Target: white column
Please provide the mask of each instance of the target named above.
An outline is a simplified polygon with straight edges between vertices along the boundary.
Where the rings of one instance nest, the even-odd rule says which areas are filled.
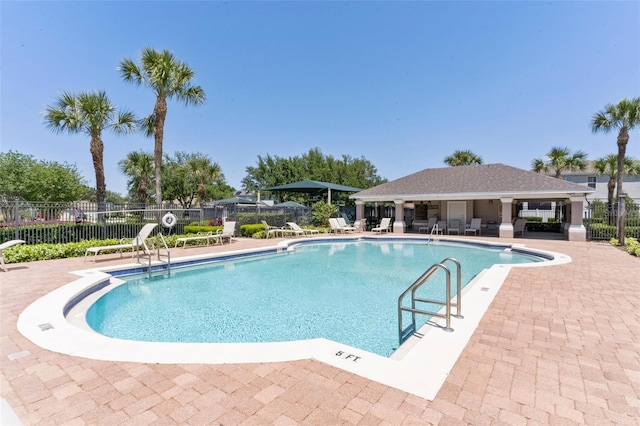
[[[571,204],[570,209],[571,224],[570,224],[568,232],[568,241],[586,241],[586,229],[583,225],[583,210],[584,196],[571,196],[570,199]]]
[[[405,233],[404,210],[404,200],[394,200],[395,206],[395,220],[393,224],[393,233]]]
[[[513,198],[500,198],[501,205],[502,209],[502,220],[499,226],[499,238],[513,238],[514,232],[511,215],[512,208]]]
[[[356,220],[360,220],[364,218],[364,201],[360,200],[356,200],[355,202],[356,208]]]

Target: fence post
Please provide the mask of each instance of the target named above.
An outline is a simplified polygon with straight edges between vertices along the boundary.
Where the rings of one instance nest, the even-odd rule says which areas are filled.
[[[15,235],[14,239],[19,239],[19,212],[18,203],[19,201],[17,197],[14,200],[14,217],[15,231],[14,235]]]

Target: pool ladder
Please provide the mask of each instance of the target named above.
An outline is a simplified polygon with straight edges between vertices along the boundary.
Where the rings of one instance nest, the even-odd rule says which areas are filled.
[[[433,265],[424,273],[410,286],[404,291],[398,299],[398,322],[399,344],[401,344],[411,336],[416,330],[416,314],[422,314],[446,319],[446,326],[442,329],[447,332],[455,331],[451,327],[451,317],[462,318],[461,309],[461,266],[459,261],[453,258],[445,258],[439,263]],[[446,299],[445,301],[420,298],[415,295],[417,291],[437,270],[443,270],[446,275]],[[444,263],[450,262],[456,264],[457,280],[457,293],[455,302],[451,302],[451,273],[449,269]],[[428,303],[446,307],[444,313],[439,312],[432,312],[416,308],[416,302]],[[402,315],[404,311],[411,312],[411,324],[404,329],[403,322]],[[411,306],[403,306],[402,301],[411,292]],[[452,306],[456,308],[456,315],[452,315],[451,311]]]
[[[166,271],[168,276],[170,276],[171,268],[170,252],[162,233],[158,233],[157,237],[158,237],[161,243],[158,245],[157,252],[157,260],[161,263],[163,258],[166,258]],[[153,274],[152,261],[152,256],[151,251],[149,251],[148,258],[148,278],[151,279]],[[167,253],[162,253],[162,248]],[[162,266],[159,270],[163,270]]]

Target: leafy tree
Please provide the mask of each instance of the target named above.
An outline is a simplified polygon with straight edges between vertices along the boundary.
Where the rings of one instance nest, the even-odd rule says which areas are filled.
[[[105,203],[118,204],[123,204],[127,201],[122,195],[114,191],[106,190]],[[85,185],[82,193],[79,198],[86,201],[95,202],[97,201],[96,194],[96,189]]]
[[[148,86],[154,91],[156,98],[153,113],[142,120],[141,125],[147,136],[153,135],[155,139],[154,155],[155,171],[156,202],[160,204],[163,200],[162,191],[162,171],[164,126],[167,113],[167,99],[175,99],[181,101],[188,105],[192,104],[196,105],[205,103],[206,97],[204,90],[199,86],[190,85],[195,74],[193,70],[185,63],[178,60],[166,49],[161,52],[146,47],[142,52],[140,60],[140,66],[130,59],[126,58],[122,60],[119,68],[123,79],[134,84]]]
[[[68,133],[72,134],[83,133],[90,137],[90,152],[92,157],[96,181],[96,196],[99,206],[105,202],[106,188],[103,159],[104,145],[102,139],[102,132],[106,129],[113,130],[116,134],[133,132],[135,128],[135,117],[130,111],[119,111],[111,102],[104,91],[99,92],[83,92],[76,95],[65,92],[57,99],[54,105],[47,106],[44,117],[46,126],[55,133]]]
[[[75,165],[50,161],[37,160],[32,156],[12,151],[5,153],[0,153],[0,175],[2,179],[0,183],[0,196],[6,201],[15,198],[28,201],[77,201],[83,193],[85,184]]]
[[[610,178],[607,185],[608,191],[608,201],[610,209],[614,202],[614,195],[616,184],[618,165],[618,155],[612,154],[595,160],[594,165],[594,169],[597,175],[600,176],[606,175]],[[628,157],[624,159],[623,168],[623,175],[631,176],[640,174],[640,163],[635,161],[631,158]]]
[[[329,226],[329,218],[336,216],[338,212],[338,207],[333,204],[329,204],[323,201],[319,201],[315,203],[311,206],[312,214],[312,220],[315,225],[327,227]]]
[[[165,155],[165,163],[163,167],[163,189],[167,198],[178,201],[183,208],[190,208],[197,195],[201,204],[209,200],[227,198],[233,195],[234,191],[227,183],[219,165],[211,160],[207,155],[200,153],[189,153],[178,151],[172,156]]]
[[[453,154],[444,158],[444,163],[450,166],[478,165],[483,164],[482,158],[469,150],[456,150]]]
[[[212,182],[219,180],[221,172],[220,167],[217,163],[212,163],[209,157],[202,154],[195,155],[188,160],[187,165],[188,173],[194,180],[197,185],[197,191],[201,208],[207,199],[207,185],[211,185]]]
[[[552,170],[555,174],[555,178],[562,179],[562,171],[569,171],[584,170],[586,167],[586,159],[587,155],[584,151],[579,150],[572,154],[568,148],[564,147],[553,147],[546,155],[549,161],[545,161],[540,158],[535,158],[532,162],[532,169],[538,173],[548,173]]]
[[[136,151],[128,153],[126,157],[118,163],[121,172],[128,177],[128,186],[130,194],[135,193],[139,202],[144,205],[148,199],[148,184],[152,181],[154,172],[153,157],[152,155],[143,151]]]
[[[608,133],[614,131],[618,131],[617,141],[618,149],[617,170],[624,170],[624,161],[626,154],[626,147],[629,140],[629,132],[640,125],[640,97],[629,99],[623,99],[616,104],[607,104],[604,109],[593,115],[591,122],[593,133],[601,132]],[[625,231],[625,212],[624,203],[620,203],[618,211],[618,240],[620,245],[624,245]],[[622,173],[617,173],[617,189],[619,195],[623,193],[623,177]]]
[[[316,147],[301,156],[284,158],[268,154],[264,157],[258,155],[258,164],[254,167],[250,166],[246,168],[247,175],[242,181],[243,188],[249,191],[256,191],[261,189],[290,183],[303,180],[316,180],[365,189],[386,182],[386,180],[377,175],[377,169],[365,158],[353,158],[344,154],[339,160],[331,156],[326,156]],[[282,193],[280,197],[284,200],[291,200],[303,202],[308,198],[308,194]]]

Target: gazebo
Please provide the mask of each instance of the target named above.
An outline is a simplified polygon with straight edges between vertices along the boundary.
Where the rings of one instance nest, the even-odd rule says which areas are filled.
[[[327,203],[331,205],[331,197],[332,191],[341,192],[358,192],[363,189],[343,185],[311,180],[300,181],[291,183],[272,187],[263,189],[263,191],[274,191],[291,192],[317,194],[327,192]]]

